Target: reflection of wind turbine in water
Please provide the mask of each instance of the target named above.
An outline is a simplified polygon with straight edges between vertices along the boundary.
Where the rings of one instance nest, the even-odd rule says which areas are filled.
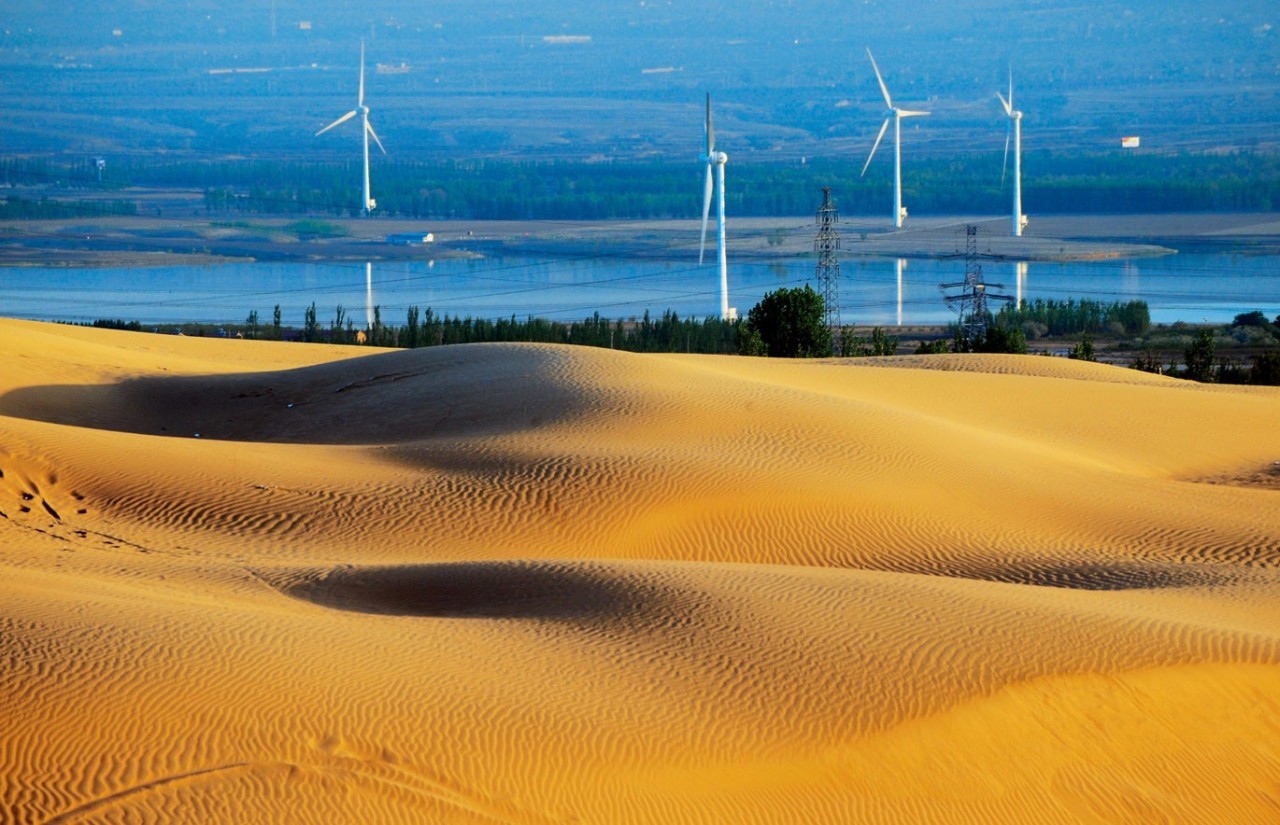
[[[369,121],[369,108],[364,101],[364,43],[362,39],[361,44],[361,58],[357,107],[336,120],[316,133],[319,136],[359,114],[361,118],[361,126],[363,146],[363,171],[362,214],[367,217],[376,206],[376,201],[371,197],[369,163],[369,137],[373,138],[385,156],[386,151]]]
[[[366,328],[372,330],[374,323],[372,273],[372,266],[371,262],[366,262],[366,317],[367,321]]]
[[[1027,277],[1028,265],[1026,261],[1020,261],[1016,263],[1016,299],[1015,308],[1021,308],[1024,301],[1024,293]]]
[[[907,260],[902,258],[897,258],[895,266],[896,272],[897,294],[897,315],[896,320],[899,327],[903,326],[903,294],[904,288],[903,273],[907,266]]]

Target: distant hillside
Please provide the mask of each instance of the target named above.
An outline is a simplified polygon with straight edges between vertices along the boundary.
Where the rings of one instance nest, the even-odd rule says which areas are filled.
[[[413,2],[394,0],[365,4],[297,0],[164,3],[112,0],[105,2],[30,2],[6,9],[0,43],[1,152],[134,153],[138,152],[247,153],[290,151],[301,157],[337,157],[354,151],[355,132],[313,137],[315,131],[355,104],[360,39],[368,41],[367,95],[380,134],[392,155],[417,159],[488,156],[695,157],[701,136],[700,106],[705,90],[716,98],[718,130],[731,157],[865,157],[883,118],[884,106],[864,49],[872,47],[895,99],[934,112],[908,129],[907,157],[1003,148],[1004,126],[994,91],[1006,88],[1011,65],[1029,149],[1096,150],[1118,147],[1121,135],[1141,135],[1144,146],[1168,149],[1274,149],[1280,128],[1275,3],[1244,0],[1227,8],[1139,0],[1090,4],[980,0],[961,6],[934,1],[834,4],[805,0],[743,3],[728,12],[720,5],[641,2]]]

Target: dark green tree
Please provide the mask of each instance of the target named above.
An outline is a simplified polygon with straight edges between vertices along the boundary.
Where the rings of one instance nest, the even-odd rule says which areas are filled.
[[[274,340],[282,340],[282,314],[280,304],[275,304],[273,314],[273,322],[272,335]]]
[[[1250,383],[1257,385],[1266,385],[1275,386],[1280,385],[1280,349],[1271,349],[1258,354],[1253,361],[1250,372]]]
[[[1200,331],[1192,342],[1184,351],[1185,368],[1184,377],[1193,380],[1203,382],[1211,382],[1213,378],[1216,350],[1216,346],[1212,330],[1205,329]]]
[[[872,332],[870,343],[871,355],[876,356],[890,356],[895,355],[899,345],[899,339],[894,336],[889,336],[881,327],[875,327]]]
[[[738,342],[738,350],[740,355],[755,356],[768,356],[768,351],[758,330],[749,324],[744,324],[741,329]]]
[[[988,326],[985,336],[972,343],[972,352],[989,353],[1027,354],[1027,347],[1025,333],[1019,328],[1012,328],[996,324]]]
[[[408,348],[416,348],[421,346],[421,332],[418,325],[419,321],[419,308],[415,305],[408,307],[406,320],[405,335],[401,342]]]
[[[307,342],[315,342],[320,340],[319,327],[317,321],[316,306],[314,302],[304,311],[304,317],[303,340]]]
[[[331,340],[335,343],[340,343],[345,342],[344,330],[344,326],[347,320],[345,308],[340,304],[335,307],[335,314],[331,329]]]
[[[764,346],[765,354],[771,357],[829,357],[832,353],[831,333],[826,324],[824,299],[807,284],[801,288],[784,288],[765,294],[759,303],[750,310],[743,331],[748,338],[755,332]]]
[[[1086,332],[1082,337],[1081,341],[1068,353],[1068,357],[1076,360],[1093,361],[1097,360],[1094,340],[1092,334]]]
[[[1231,327],[1254,326],[1266,326],[1268,323],[1266,316],[1260,311],[1255,310],[1250,312],[1237,314],[1233,320]]]

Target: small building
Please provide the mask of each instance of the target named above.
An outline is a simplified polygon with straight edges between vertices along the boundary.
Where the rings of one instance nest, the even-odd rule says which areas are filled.
[[[434,242],[434,233],[395,233],[387,235],[385,240],[387,244],[411,246],[428,244]]]

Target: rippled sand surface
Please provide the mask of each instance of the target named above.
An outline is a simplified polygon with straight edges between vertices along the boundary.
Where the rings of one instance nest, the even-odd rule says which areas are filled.
[[[657,355],[517,344],[396,351],[170,337],[0,320],[0,822],[32,822],[1255,822],[1276,820],[1280,799],[1280,390],[1203,386],[1104,366],[1035,357],[955,356],[810,362]]]

